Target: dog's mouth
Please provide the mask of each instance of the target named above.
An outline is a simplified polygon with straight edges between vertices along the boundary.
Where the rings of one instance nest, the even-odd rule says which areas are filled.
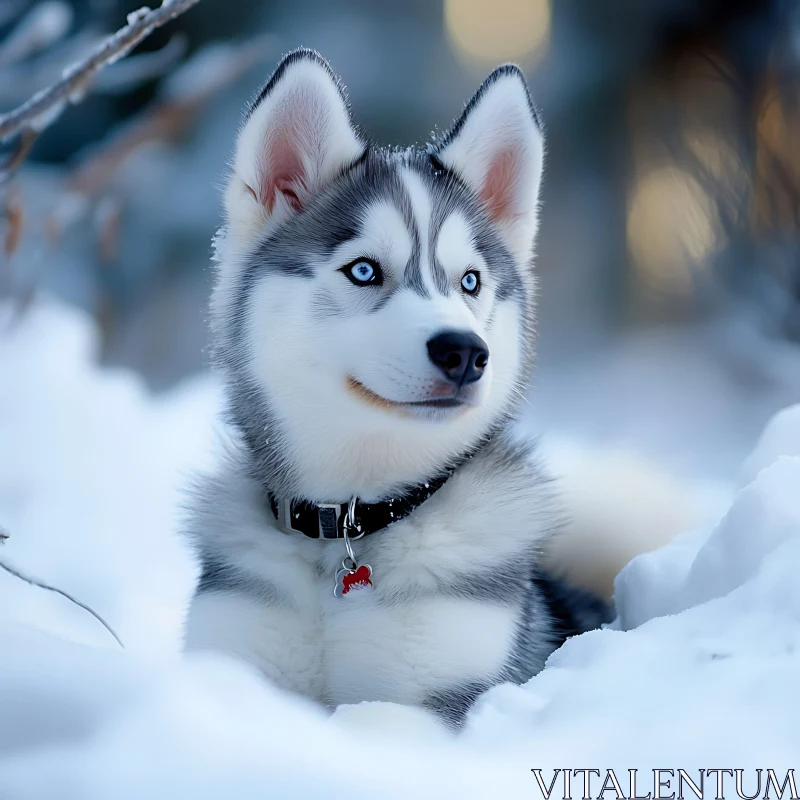
[[[422,400],[410,401],[393,401],[378,394],[351,376],[347,376],[346,383],[348,390],[366,404],[385,410],[404,410],[409,411],[420,410],[455,409],[464,407],[470,404],[468,399],[461,392],[445,397],[427,398]]]

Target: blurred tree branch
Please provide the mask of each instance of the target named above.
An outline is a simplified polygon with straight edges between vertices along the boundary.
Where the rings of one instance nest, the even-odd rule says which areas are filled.
[[[68,104],[75,104],[84,97],[97,73],[122,58],[155,30],[183,13],[196,4],[200,0],[163,0],[162,5],[155,11],[145,7],[131,13],[125,26],[99,44],[89,56],[66,70],[61,80],[42,90],[16,108],[0,116],[0,141],[6,141],[16,135],[20,135],[19,143],[0,170],[0,183],[6,183],[22,162],[40,133],[57,119]]]
[[[96,203],[100,213],[98,223],[101,260],[107,262],[113,260],[121,201],[109,192],[110,185],[124,163],[141,148],[150,143],[175,141],[184,133],[204,106],[218,93],[259,63],[271,57],[277,49],[277,39],[270,35],[262,35],[243,42],[207,45],[183,64],[161,84],[159,94],[149,106],[126,122],[83,156],[65,178],[64,194],[56,203],[44,222],[48,238],[52,241],[58,240],[66,230],[85,217]]]
[[[33,276],[49,250],[63,244],[67,235],[87,222],[92,224],[98,268],[117,260],[119,237],[124,228],[129,196],[135,194],[140,171],[125,167],[141,151],[152,147],[154,155],[165,146],[173,146],[193,128],[199,114],[221,92],[261,62],[273,58],[278,50],[278,37],[264,33],[243,41],[209,43],[174,68],[173,64],[186,50],[186,41],[178,34],[161,50],[134,55],[99,72],[92,84],[92,93],[129,90],[156,78],[161,78],[154,98],[140,111],[112,127],[99,141],[78,154],[67,168],[52,171],[46,199],[36,207],[36,177],[24,183],[25,161],[40,132],[23,126],[5,167],[8,178],[21,166],[23,172],[0,195],[0,262],[5,258],[7,270],[0,271],[0,295],[12,296],[18,320],[35,294],[39,280]],[[29,254],[21,270],[11,266],[21,251]],[[96,307],[106,309],[107,302],[101,291]],[[63,53],[54,61],[64,63]],[[35,214],[30,213],[31,204],[38,209]],[[4,169],[0,165],[0,187]]]

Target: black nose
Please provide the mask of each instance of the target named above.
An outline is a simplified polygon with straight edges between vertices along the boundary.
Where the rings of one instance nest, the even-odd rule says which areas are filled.
[[[485,342],[474,333],[457,331],[444,331],[437,334],[426,343],[430,359],[443,373],[451,381],[459,385],[475,382],[480,379],[488,362],[489,351]]]

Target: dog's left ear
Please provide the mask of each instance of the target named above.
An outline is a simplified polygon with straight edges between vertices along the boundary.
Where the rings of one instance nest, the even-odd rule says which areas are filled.
[[[487,78],[448,134],[431,148],[431,153],[444,167],[457,173],[479,197],[493,221],[499,226],[512,249],[519,258],[527,260],[530,256],[537,228],[538,196],[543,164],[544,142],[539,120],[531,100],[523,74],[517,66],[507,65],[498,68]]]

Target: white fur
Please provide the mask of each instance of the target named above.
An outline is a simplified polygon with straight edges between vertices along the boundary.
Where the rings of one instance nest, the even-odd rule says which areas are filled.
[[[270,608],[242,594],[200,594],[193,602],[187,624],[185,638],[189,649],[198,650],[211,649],[224,651],[243,659],[257,667],[267,679],[287,690],[306,696],[319,698],[324,695],[324,682],[322,664],[322,649],[319,645],[321,626],[314,616],[283,608]],[[313,590],[313,583],[306,581],[308,590]],[[299,598],[304,596],[295,588],[295,595]]]
[[[363,592],[352,599],[352,608],[330,599],[330,617],[326,621],[326,649],[330,698],[335,704],[358,702],[365,698],[415,704],[443,687],[453,687],[469,681],[480,681],[501,672],[514,638],[516,617],[505,607],[444,597],[428,596],[392,608],[379,605],[372,592]]]

